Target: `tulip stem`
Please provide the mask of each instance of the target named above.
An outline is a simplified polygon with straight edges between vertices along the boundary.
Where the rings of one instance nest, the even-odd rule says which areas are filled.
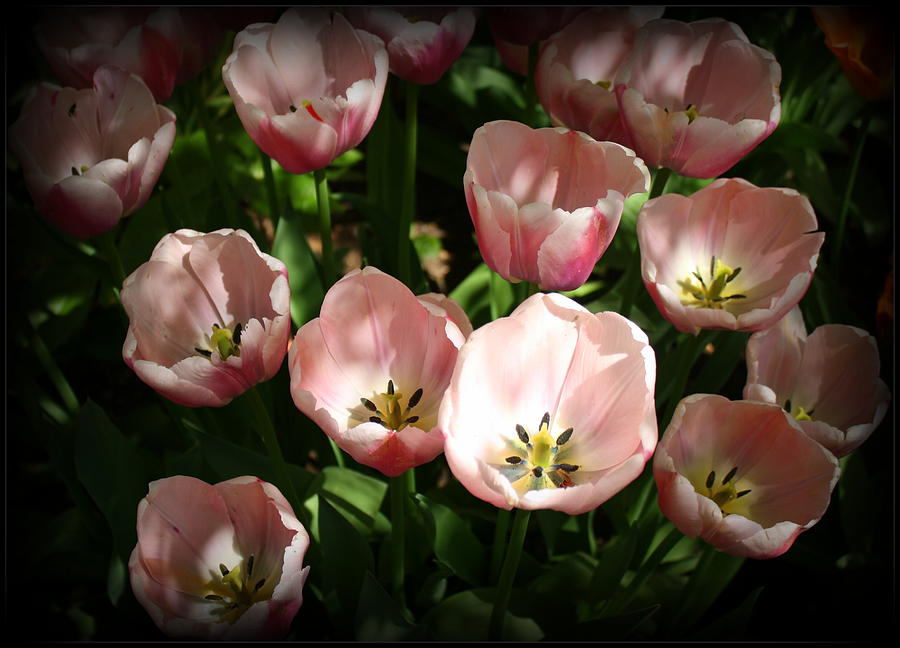
[[[492,550],[490,568],[490,576],[491,582],[497,582],[500,574],[509,528],[511,515],[510,511],[503,509],[498,509],[497,518],[494,533],[494,541],[492,546]]]
[[[619,312],[623,316],[628,318],[642,281],[640,247],[636,245],[632,258],[632,262],[623,279],[623,289]],[[671,170],[667,167],[661,167],[656,172],[651,185],[648,201],[661,196],[671,174]]]
[[[865,111],[861,118],[861,122],[853,154],[850,171],[840,210],[833,244],[832,253],[834,261],[834,275],[838,274],[840,267],[840,261],[845,229],[851,198],[855,184],[864,144],[871,119],[871,112]]]
[[[513,583],[521,556],[531,511],[527,510],[516,509],[508,546],[495,597],[494,604],[490,619],[489,634],[490,639],[494,641],[502,639],[504,622],[507,608],[509,602]]]
[[[265,184],[270,213],[270,218],[272,222],[273,232],[277,230],[278,221],[280,217],[280,212],[278,198],[272,165],[272,160],[266,153],[260,150],[261,162],[264,174]]]
[[[418,85],[411,82],[404,83],[406,108],[405,121],[405,155],[403,175],[403,186],[400,216],[398,258],[398,278],[405,284],[410,287],[412,272],[410,257],[410,231],[415,211],[415,190],[417,151],[417,129]]]
[[[336,275],[334,264],[330,202],[330,197],[325,168],[313,171],[317,200],[318,214],[322,248],[321,257],[323,272],[323,288],[326,292],[335,281]]]
[[[104,255],[111,271],[113,284],[117,297],[126,276],[123,267],[117,248],[114,237],[115,229],[100,235],[95,238]]]
[[[67,380],[54,359],[52,354],[40,336],[36,328],[32,322],[31,346],[34,352],[60,396],[66,409],[71,416],[77,415],[80,409],[79,401]]]
[[[289,500],[298,518],[303,516],[302,502],[298,496],[292,481],[278,441],[276,433],[267,409],[256,386],[248,390],[247,394],[253,409],[253,420],[258,426],[258,431],[268,451],[283,493]]]
[[[396,601],[401,607],[405,607],[404,581],[405,575],[405,518],[406,514],[405,506],[408,495],[409,481],[405,473],[390,478],[391,520],[392,525],[391,536],[391,555],[392,593]]]
[[[673,382],[673,390],[669,393],[665,415],[659,421],[667,426],[673,414],[678,402],[682,399],[687,383],[690,372],[699,354],[708,342],[709,337],[706,331],[699,331],[696,335],[690,336],[679,344],[678,351],[685,353],[678,365],[677,373]]]
[[[345,461],[341,450],[334,440],[329,437],[329,442],[336,460],[336,464],[341,468],[345,468]]]

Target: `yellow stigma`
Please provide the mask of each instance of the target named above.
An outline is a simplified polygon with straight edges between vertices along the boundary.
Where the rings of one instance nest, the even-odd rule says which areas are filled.
[[[210,338],[210,346],[219,352],[220,356],[224,360],[233,355],[239,358],[240,350],[237,341],[233,339],[233,334],[231,330],[227,328],[221,328],[214,324],[213,327],[213,332]]]
[[[209,611],[213,615],[219,617],[218,621],[222,621],[232,624],[254,603],[270,598],[274,585],[268,582],[265,577],[253,576],[254,557],[252,553],[244,563],[245,569],[239,564],[230,569],[223,564],[218,565],[221,575],[214,578],[205,585],[207,593],[203,598],[216,606]]]
[[[744,299],[746,295],[734,293],[729,295],[724,294],[727,286],[742,272],[740,267],[732,269],[713,256],[709,268],[708,281],[704,280],[699,268],[686,278],[676,282],[682,290],[682,305],[701,308],[724,309],[729,300]]]
[[[609,90],[611,86],[612,81],[601,81],[603,80],[595,82],[595,86],[596,85],[604,89]]]
[[[517,453],[504,458],[504,463],[499,466],[502,475],[508,479],[513,487],[520,493],[552,487],[566,488],[575,485],[570,474],[579,470],[580,466],[559,461],[560,450],[572,437],[573,429],[569,428],[554,438],[550,433],[550,412],[544,414],[536,434],[530,436],[525,427],[519,424],[515,425],[518,441],[509,441]],[[566,455],[566,449],[561,454]]]
[[[735,477],[738,471],[738,467],[733,467],[722,479],[720,484],[716,486],[716,474],[715,470],[711,471],[706,478],[704,486],[699,488],[695,486],[695,491],[708,497],[717,505],[722,513],[727,515],[738,511],[726,509],[733,508],[737,501],[750,493],[752,489],[746,489],[738,490],[737,485],[738,479]]]
[[[688,118],[689,124],[693,122],[699,115],[699,114],[695,106],[689,103],[687,107],[684,111]]]
[[[389,379],[386,392],[380,393],[376,399],[383,404],[379,407],[375,402],[366,398],[359,399],[363,406],[370,412],[374,412],[374,415],[369,415],[367,419],[370,422],[375,422],[390,430],[399,431],[403,429],[408,425],[418,422],[420,418],[418,415],[409,415],[419,402],[423,395],[423,390],[419,388],[413,392],[407,402],[406,407],[402,406],[403,393],[396,391],[393,381]],[[365,420],[355,417],[360,421]]]
[[[794,413],[794,418],[798,421],[809,421],[813,420],[811,416],[812,410],[808,412],[802,407],[798,407],[795,415]]]

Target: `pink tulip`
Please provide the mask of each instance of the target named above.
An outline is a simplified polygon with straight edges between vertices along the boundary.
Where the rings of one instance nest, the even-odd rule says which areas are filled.
[[[261,252],[251,237],[242,230],[223,229],[207,234],[184,229],[161,238],[150,258],[124,281],[120,298],[131,322],[122,351],[124,360],[146,384],[174,402],[191,407],[224,405],[256,384],[274,376],[282,364],[290,335],[289,289],[286,266],[277,259]]]
[[[114,65],[140,76],[150,89],[157,101],[162,102],[171,96],[179,65],[179,45],[168,38],[155,26],[148,23],[153,7],[54,7],[44,12],[35,30],[36,40],[54,73],[66,85],[78,88],[90,88],[96,70],[103,65]]]
[[[798,535],[813,526],[825,512],[840,471],[837,460],[831,453],[804,434],[797,422],[776,405],[747,401],[731,401],[719,395],[695,394],[684,399],[678,404],[671,422],[657,448],[653,466],[661,511],[688,537],[699,537],[729,555],[762,559],[776,557],[788,550]]]
[[[336,157],[359,144],[372,127],[380,107],[388,72],[388,56],[381,40],[368,32],[354,29],[342,15],[315,8],[291,8],[275,23],[252,24],[236,36],[233,51],[223,66],[223,78],[244,128],[256,144],[290,173],[301,174],[324,168]]]
[[[799,302],[810,284],[825,234],[816,232],[817,221],[809,201],[791,188],[758,188],[743,179],[718,179],[689,197],[669,193],[646,203],[638,215],[637,232],[641,254],[643,280],[661,313],[681,331],[695,334],[701,329],[756,331],[771,327]]]
[[[771,133],[779,122],[781,68],[770,53],[751,44],[738,25],[719,19],[711,19],[690,23],[659,19],[648,23],[639,30],[630,56],[620,68],[614,83],[628,143],[649,166],[667,167],[684,176],[707,178],[716,177],[730,168]]]
[[[495,120],[475,130],[468,155],[464,184],[468,207],[475,227],[480,250],[488,266],[510,282],[527,281],[538,284],[542,290],[571,290],[583,284],[615,234],[627,196],[648,190],[649,174],[644,164],[632,151],[611,142],[597,142],[585,134],[560,128],[532,129],[522,123]]]
[[[148,495],[137,505],[137,544],[128,563],[133,593],[163,633],[176,638],[244,641],[251,640],[274,640],[283,638],[302,603],[302,590],[310,568],[301,566],[311,540],[290,505],[275,486],[249,475],[211,485],[192,477],[176,476],[151,482]]]
[[[500,508],[553,509],[576,515],[598,507],[639,475],[658,442],[654,404],[655,356],[646,336],[636,325],[614,312],[593,314],[563,295],[538,293],[525,300],[509,317],[500,318],[476,330],[462,348],[438,416],[439,426],[445,437],[444,452],[452,473],[475,496]]]
[[[461,308],[450,300],[427,295],[417,299],[400,281],[370,266],[347,274],[326,293],[319,317],[300,328],[289,351],[291,392],[295,405],[358,462],[373,467],[388,476],[395,476],[412,467],[431,461],[442,451],[443,438],[435,427],[438,407],[448,385],[459,348],[471,326]]]
[[[796,307],[774,327],[751,335],[747,345],[748,380],[744,390],[744,398],[778,404],[792,414],[806,433],[839,457],[846,455],[863,443],[884,418],[891,397],[887,387],[878,377],[880,364],[877,346],[873,337],[859,328],[842,325],[826,325],[818,327],[808,337],[800,309]]]
[[[535,80],[538,97],[553,124],[582,131],[601,141],[609,140],[628,145],[628,140],[621,124],[616,95],[612,84],[619,68],[633,47],[636,30],[645,23],[660,16],[664,10],[660,7],[643,7],[621,8],[603,7],[584,12],[545,42],[537,63]]]
[[[348,20],[356,27],[372,33],[383,39],[389,55],[390,71],[404,80],[425,85],[437,82],[460,55],[472,37],[476,21],[476,10],[470,7],[420,7],[351,7],[346,10]]]
[[[26,184],[38,210],[47,220],[74,237],[87,238],[112,230],[121,218],[141,208],[150,196],[163,168],[175,137],[175,115],[168,109],[157,104],[147,86],[137,77],[117,68],[103,66],[93,74],[93,89],[78,90],[40,83],[23,105],[21,116],[9,129],[10,146],[23,168]]]

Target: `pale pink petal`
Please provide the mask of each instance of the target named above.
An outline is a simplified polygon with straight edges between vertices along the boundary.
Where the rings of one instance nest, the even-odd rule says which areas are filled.
[[[747,343],[746,356],[748,373],[747,384],[763,384],[774,393],[774,399],[770,401],[783,406],[791,396],[798,381],[802,355],[807,336],[806,329],[800,309],[796,306],[774,326],[769,329],[751,335]],[[745,387],[745,398],[750,398]]]

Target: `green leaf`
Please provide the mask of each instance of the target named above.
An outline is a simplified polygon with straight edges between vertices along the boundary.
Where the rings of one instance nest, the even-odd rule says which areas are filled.
[[[423,625],[414,625],[404,616],[403,611],[397,603],[379,583],[371,572],[366,572],[361,591],[355,619],[356,641],[368,641],[395,642],[427,639],[428,627]]]
[[[127,571],[125,567],[125,563],[119,555],[111,554],[107,580],[107,593],[110,601],[114,606],[118,605],[121,596],[124,591]]]
[[[124,232],[117,246],[126,276],[130,274],[142,264],[149,260],[153,250],[162,237],[171,232],[173,223],[167,221],[163,208],[162,195],[158,194],[151,197],[144,206],[123,222]]]
[[[388,485],[382,481],[347,468],[342,468],[335,466],[326,466],[322,472],[324,478],[316,491],[322,495],[351,522],[360,533],[368,534],[373,531]]]
[[[743,564],[744,559],[731,556],[720,552],[711,546],[706,545],[701,559],[684,589],[680,605],[668,622],[669,636],[683,636],[685,632],[698,622],[709,607],[729,583]]]
[[[471,585],[477,585],[485,582],[487,566],[487,555],[483,546],[470,529],[467,523],[448,507],[430,500],[418,493],[415,497],[422,511],[430,515],[434,522],[435,533],[434,546],[435,556],[455,574]]]
[[[567,627],[564,633],[547,637],[548,640],[567,641],[585,640],[595,642],[599,640],[606,641],[620,641],[628,638],[659,611],[661,605],[653,605],[609,617],[593,619]]]
[[[760,586],[752,591],[737,607],[722,616],[699,629],[691,638],[696,641],[717,641],[746,639],[746,631],[756,602],[764,587]]]
[[[464,591],[449,597],[433,608],[422,619],[431,628],[435,641],[486,641],[489,635],[489,621],[493,606],[493,589],[478,589]],[[532,619],[519,617],[507,611],[503,624],[504,632],[503,636],[506,641],[537,641],[543,638],[543,631]]]
[[[75,442],[75,460],[78,477],[107,520],[111,529],[115,554],[126,562],[136,543],[136,515],[138,504],[147,493],[149,480],[140,457],[133,443],[123,435],[97,404],[89,400],[83,406],[74,424]]]
[[[317,316],[324,296],[319,274],[318,262],[307,241],[301,213],[288,209],[279,219],[272,248],[272,255],[284,262],[288,270],[288,275],[291,292],[291,316],[295,325],[299,327]],[[302,179],[308,176],[297,176]]]
[[[596,603],[608,600],[617,591],[634,556],[638,538],[637,527],[632,527],[623,534],[617,535],[599,550],[598,562],[595,568],[589,592],[590,602]]]

